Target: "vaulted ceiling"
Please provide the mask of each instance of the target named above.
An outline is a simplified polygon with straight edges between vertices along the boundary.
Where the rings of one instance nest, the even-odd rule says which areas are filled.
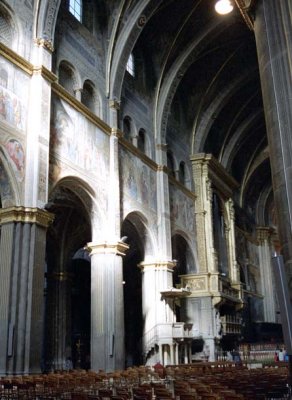
[[[233,12],[226,16],[218,15],[214,9],[215,0],[169,0],[156,2],[156,6],[144,19],[132,50],[147,66],[145,81],[154,107],[154,130],[157,142],[182,141],[188,145],[189,155],[197,153],[212,153],[233,177],[238,181],[240,188],[237,194],[237,203],[260,224],[272,223],[270,213],[273,202],[269,156],[254,34],[241,15],[239,8],[235,6]],[[127,10],[128,18],[140,2],[129,1]],[[121,26],[119,34],[124,30]]]

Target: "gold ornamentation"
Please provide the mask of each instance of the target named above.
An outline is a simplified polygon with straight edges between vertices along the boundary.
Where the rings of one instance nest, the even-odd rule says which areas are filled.
[[[1,225],[13,222],[19,222],[35,224],[39,225],[46,228],[53,222],[54,218],[53,214],[45,210],[37,208],[31,208],[19,206],[20,207],[12,207],[0,209],[0,223]]]
[[[37,38],[33,41],[35,42],[37,46],[42,47],[52,52],[54,51],[54,47],[52,43],[52,41],[42,38]]]

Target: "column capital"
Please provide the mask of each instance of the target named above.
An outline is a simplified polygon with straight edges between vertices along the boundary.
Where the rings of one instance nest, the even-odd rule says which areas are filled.
[[[106,242],[95,243],[91,242],[87,244],[86,248],[89,252],[91,256],[97,254],[112,254],[116,255],[125,256],[126,252],[129,248],[129,245],[125,243],[120,241],[116,242],[112,242],[104,241]]]
[[[52,43],[52,41],[42,38],[36,38],[34,41],[37,46],[45,48],[47,50],[52,53],[54,52],[54,47]]]
[[[120,102],[116,99],[110,99],[109,102],[109,107],[113,109],[120,110]]]
[[[122,131],[120,129],[116,128],[111,128],[111,136],[117,137],[118,139],[123,137],[124,136]]]
[[[139,263],[138,267],[142,270],[149,269],[154,269],[152,268],[159,269],[169,269],[167,270],[173,271],[177,263],[177,261],[175,260],[158,260],[156,261],[152,261],[146,262],[148,261]]]
[[[165,143],[159,143],[157,144],[156,145],[156,149],[159,150],[164,151],[166,152],[168,148],[168,145]]]
[[[36,224],[46,228],[53,222],[54,218],[53,214],[43,209],[36,208],[32,208],[20,206],[11,207],[0,209],[0,225],[1,225],[13,222],[18,222]]]

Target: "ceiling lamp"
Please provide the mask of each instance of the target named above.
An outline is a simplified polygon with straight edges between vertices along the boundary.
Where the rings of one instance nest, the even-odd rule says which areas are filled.
[[[230,0],[218,0],[215,5],[215,9],[218,14],[224,15],[229,13],[232,12],[233,8],[233,6]]]

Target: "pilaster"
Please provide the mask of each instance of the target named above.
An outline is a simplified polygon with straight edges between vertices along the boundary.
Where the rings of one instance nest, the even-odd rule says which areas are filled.
[[[27,123],[27,131],[26,135],[27,139],[26,148],[26,173],[24,197],[25,205],[31,207],[44,207],[47,201],[48,195],[48,180],[49,158],[50,125],[51,103],[51,83],[57,80],[56,76],[50,72],[51,69],[52,49],[51,43],[44,39],[38,38],[35,42],[32,54],[32,62],[34,66],[30,80],[30,86]]]
[[[158,239],[159,243],[158,247],[160,254],[157,255],[162,259],[168,260],[172,258],[171,239],[171,230],[170,213],[169,190],[169,181],[168,172],[166,167],[167,163],[167,157],[166,153],[167,149],[167,144],[158,144],[156,147],[156,156],[158,165],[157,174],[157,212],[158,218],[157,222],[158,232]]]
[[[46,229],[53,219],[52,214],[36,208],[12,207],[0,210],[1,237],[0,246],[0,256],[1,260],[0,271],[1,292],[0,317],[0,374],[12,374],[35,373],[40,372],[43,329],[44,272],[45,260]]]
[[[103,243],[88,243],[87,248],[90,253],[91,259],[91,368],[97,371],[100,369],[107,371],[112,371],[124,368],[125,357],[124,340],[124,310],[123,287],[123,278],[122,259],[129,246],[122,242],[105,242]]]

